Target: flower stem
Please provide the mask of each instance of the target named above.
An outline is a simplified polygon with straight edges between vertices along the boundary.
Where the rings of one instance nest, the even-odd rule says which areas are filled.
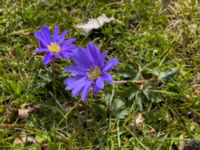
[[[55,80],[55,70],[56,72],[55,67],[55,59],[53,57],[52,62],[52,67],[51,65],[52,73],[52,77],[53,87],[54,95],[56,98],[56,89],[55,85],[56,87]]]
[[[55,59],[53,57],[52,62],[52,78],[54,79],[55,78],[54,73],[55,75]]]
[[[130,82],[135,83],[142,84],[147,83],[151,81],[155,80],[155,78],[150,78],[152,79],[144,80],[130,80],[130,81]],[[123,84],[128,82],[129,80],[118,80],[120,81],[113,81],[113,83],[119,84]]]

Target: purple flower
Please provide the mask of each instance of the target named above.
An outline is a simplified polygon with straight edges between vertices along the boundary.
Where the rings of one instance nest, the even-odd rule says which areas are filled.
[[[57,57],[68,58],[76,47],[76,45],[71,43],[76,40],[75,38],[71,38],[67,40],[65,40],[65,36],[67,32],[65,29],[59,36],[59,29],[56,25],[53,30],[53,34],[51,35],[49,28],[45,25],[43,25],[38,31],[36,30],[34,31],[34,35],[39,41],[39,48],[36,49],[35,52],[42,52],[46,53],[43,59],[43,64],[48,64],[54,57],[59,58]]]
[[[110,69],[118,63],[118,59],[114,58],[110,59],[106,64],[104,63],[107,53],[105,52],[101,53],[99,48],[95,45],[92,43],[88,43],[86,48],[80,47],[77,48],[73,53],[72,57],[70,58],[74,63],[74,65],[65,67],[65,70],[74,74],[75,74],[75,76],[65,79],[64,83],[67,85],[65,89],[68,90],[72,90],[72,96],[76,96],[77,94],[82,93],[81,97],[82,101],[85,101],[86,97],[91,86],[93,87],[93,93],[95,93],[96,94],[99,90],[104,88],[104,81],[110,83],[113,81],[111,75],[107,73]]]

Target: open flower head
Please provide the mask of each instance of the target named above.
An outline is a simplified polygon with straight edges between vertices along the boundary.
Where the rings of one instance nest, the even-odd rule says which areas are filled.
[[[65,36],[67,32],[65,29],[59,36],[59,29],[56,25],[53,30],[53,34],[51,34],[49,29],[48,26],[44,25],[39,29],[41,30],[36,30],[34,31],[34,35],[39,41],[39,48],[36,49],[35,52],[42,52],[46,53],[43,59],[43,64],[48,64],[54,57],[58,58],[59,57],[65,58],[69,58],[76,46],[77,45],[71,43],[76,40],[75,38],[71,38],[67,40],[65,40]]]
[[[91,86],[93,90],[93,93],[97,93],[99,90],[104,88],[104,81],[108,82],[109,83],[113,81],[112,77],[111,75],[107,73],[110,69],[118,63],[118,59],[114,58],[110,59],[107,63],[103,63],[105,62],[106,54],[107,56],[106,52],[101,53],[99,48],[97,46],[90,42],[91,43],[88,43],[86,48],[80,47],[79,47],[75,50],[74,51],[72,56],[71,59],[74,63],[74,65],[65,67],[65,70],[74,74],[75,74],[75,76],[65,79],[64,83],[66,84],[66,90],[72,90],[72,96],[75,96],[82,92],[81,100],[85,101],[87,95],[90,88]]]

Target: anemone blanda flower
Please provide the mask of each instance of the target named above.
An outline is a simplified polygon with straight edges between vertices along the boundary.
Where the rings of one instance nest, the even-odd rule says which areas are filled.
[[[66,90],[72,90],[72,96],[75,96],[82,92],[81,101],[85,101],[87,95],[90,88],[91,87],[93,87],[93,93],[97,93],[100,89],[104,88],[104,81],[108,82],[108,83],[112,82],[112,77],[111,75],[107,73],[110,69],[118,63],[118,59],[114,58],[110,59],[107,63],[104,63],[107,53],[105,52],[101,53],[99,48],[97,46],[90,42],[91,43],[88,43],[86,48],[80,47],[79,47],[75,50],[74,51],[72,57],[70,58],[74,63],[74,65],[65,67],[65,71],[66,70],[76,75],[66,79],[65,79],[64,83],[66,84]]]
[[[54,57],[58,58],[59,57],[65,58],[69,58],[76,46],[76,45],[71,43],[76,40],[75,38],[71,38],[67,40],[65,40],[65,36],[67,32],[67,30],[64,30],[59,36],[59,29],[56,25],[53,30],[53,34],[51,34],[49,29],[47,25],[43,25],[40,29],[41,30],[36,30],[34,31],[34,35],[39,41],[39,48],[36,49],[35,52],[42,52],[46,53],[43,59],[43,64],[48,64]]]

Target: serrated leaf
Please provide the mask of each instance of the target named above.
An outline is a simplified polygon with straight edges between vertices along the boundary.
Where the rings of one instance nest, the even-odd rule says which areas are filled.
[[[123,101],[119,99],[115,99],[113,102],[111,107],[112,115],[118,118],[119,118],[123,119],[128,113],[128,107],[127,109]]]
[[[159,76],[159,79],[163,79],[168,77],[174,74],[178,71],[178,67],[174,68],[171,68],[171,69],[164,72],[161,72]]]
[[[178,67],[174,68],[172,68],[166,71],[161,71],[157,69],[148,69],[149,72],[157,76],[159,80],[160,78],[160,80],[170,77],[172,75],[173,75],[178,72]]]
[[[116,117],[121,119],[125,118],[126,115],[128,115],[128,110],[126,108],[124,111],[123,109],[120,113],[116,114]]]

